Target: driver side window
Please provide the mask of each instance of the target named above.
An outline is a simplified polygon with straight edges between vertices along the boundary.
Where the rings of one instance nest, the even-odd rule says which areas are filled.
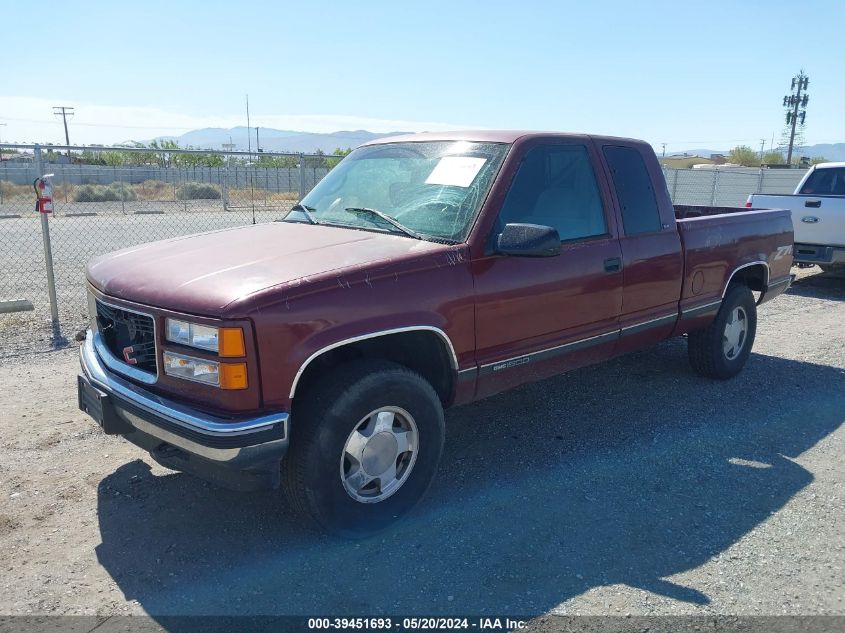
[[[527,223],[553,227],[557,230],[562,241],[581,239],[606,234],[607,229],[603,206],[588,152],[584,145],[542,145],[535,147],[528,152],[519,167],[501,209],[498,222],[498,231],[509,223]]]

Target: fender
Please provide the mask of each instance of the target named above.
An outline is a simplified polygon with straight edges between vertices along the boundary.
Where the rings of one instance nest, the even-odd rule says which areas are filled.
[[[453,371],[458,372],[458,361],[454,346],[451,340],[443,330],[434,326],[422,325],[417,325],[377,331],[341,340],[325,346],[310,355],[302,364],[297,371],[292,382],[289,398],[294,399],[296,388],[301,377],[310,363],[323,354],[333,349],[361,341],[400,333],[418,331],[429,331],[438,335],[446,345],[449,352],[450,361]]]
[[[770,270],[767,262],[762,260],[756,260],[751,262],[743,264],[735,268],[728,278],[723,288],[721,298],[724,299],[728,288],[734,276],[740,271],[751,266],[760,265],[764,266],[766,272],[763,284],[763,290],[764,294],[768,286],[770,274]]]

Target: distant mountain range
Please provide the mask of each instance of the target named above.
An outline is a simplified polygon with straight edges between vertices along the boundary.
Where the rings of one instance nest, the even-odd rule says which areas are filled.
[[[318,150],[330,154],[337,148],[353,148],[374,139],[406,133],[406,132],[375,133],[364,130],[342,131],[327,133],[317,133],[267,128],[258,128],[258,141],[262,150],[280,152],[299,152],[312,153]],[[255,152],[257,148],[255,127],[252,129],[248,139],[246,126],[241,126],[228,129],[220,128],[207,128],[190,131],[179,136],[159,136],[156,140],[173,140],[178,142],[181,147],[189,147],[221,150],[225,144],[233,144],[235,150],[244,151],[250,148]]]
[[[833,144],[820,144],[803,146],[796,152],[800,156],[816,157],[820,156],[825,158],[829,161],[834,162],[845,161],[845,143],[837,143]],[[680,152],[675,152],[667,153],[667,157],[681,156],[685,154],[692,156],[708,157],[712,154],[722,154],[727,156],[730,150],[695,149],[691,149]],[[662,150],[658,147],[654,149],[660,154]],[[771,151],[767,149],[766,152]]]
[[[364,130],[342,131],[327,133],[317,133],[267,128],[258,128],[258,142],[262,150],[280,152],[302,152],[311,153],[319,150],[326,153],[331,153],[337,148],[354,148],[373,139],[408,133],[399,131],[384,133],[376,133]],[[183,147],[221,150],[225,144],[233,144],[236,150],[257,149],[254,127],[248,136],[247,127],[240,126],[228,129],[220,128],[208,128],[193,130],[179,136],[159,136],[156,140],[175,140]],[[822,156],[831,161],[845,161],[845,143],[821,144],[802,147],[799,154],[812,157]],[[708,157],[712,154],[728,154],[729,150],[691,149],[684,152],[671,152],[672,156],[685,154]],[[662,153],[661,148],[657,147],[658,154]]]

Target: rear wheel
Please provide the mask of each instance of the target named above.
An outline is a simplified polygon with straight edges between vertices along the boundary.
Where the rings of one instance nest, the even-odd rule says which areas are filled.
[[[736,375],[744,366],[751,351],[756,333],[756,324],[757,320],[755,300],[749,288],[738,284],[729,288],[716,317],[708,327],[702,330],[690,333],[688,337],[688,353],[690,362],[695,371],[706,377],[721,379],[727,379]]]
[[[411,509],[423,496],[433,479],[442,451],[444,439],[443,409],[436,393],[426,380],[411,370],[387,361],[365,360],[342,366],[312,387],[292,417],[291,448],[283,464],[283,486],[294,510],[324,530],[349,537],[361,537],[385,528]]]

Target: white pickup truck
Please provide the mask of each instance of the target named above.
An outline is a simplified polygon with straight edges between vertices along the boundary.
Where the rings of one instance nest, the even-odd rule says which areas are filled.
[[[798,185],[793,195],[777,195],[751,194],[745,206],[755,208],[778,208],[791,210],[794,229],[794,262],[799,265],[818,265],[825,271],[845,268],[845,162],[819,164],[812,167]]]

